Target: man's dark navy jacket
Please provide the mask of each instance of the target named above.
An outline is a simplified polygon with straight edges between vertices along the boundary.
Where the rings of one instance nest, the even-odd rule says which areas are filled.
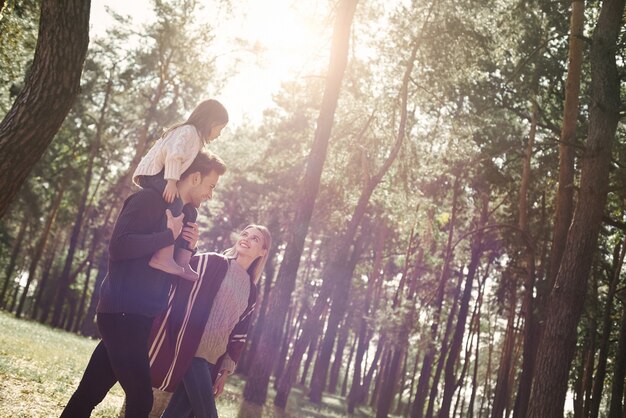
[[[165,229],[167,203],[155,190],[143,189],[127,198],[116,222],[109,244],[109,272],[103,281],[97,313],[128,313],[154,317],[166,308],[168,294],[173,276],[148,266],[149,259],[159,249],[175,243],[171,229]]]

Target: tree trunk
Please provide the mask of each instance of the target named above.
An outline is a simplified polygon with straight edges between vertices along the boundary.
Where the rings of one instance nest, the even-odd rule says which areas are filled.
[[[96,310],[99,299],[101,285],[107,273],[108,267],[108,251],[105,250],[101,253],[97,263],[98,272],[95,279],[94,288],[87,311],[81,325],[80,334],[87,336],[94,337],[98,335],[98,332],[95,323]]]
[[[562,416],[567,388],[568,373],[575,349],[577,325],[583,308],[589,272],[597,244],[597,239],[607,195],[612,148],[619,116],[620,102],[620,83],[616,65],[616,44],[624,11],[624,0],[608,0],[603,3],[591,44],[591,84],[592,96],[588,137],[582,160],[579,197],[555,285],[549,300],[543,337],[539,348],[536,367],[537,372],[529,408],[529,418],[554,418]]]
[[[87,268],[87,271],[85,275],[85,282],[83,286],[83,290],[81,294],[80,302],[74,320],[70,326],[69,331],[76,333],[78,332],[82,323],[82,319],[84,315],[84,311],[86,303],[86,299],[89,288],[90,281],[93,268],[93,262],[90,257]]]
[[[326,155],[343,76],[347,65],[350,30],[356,6],[356,0],[343,0],[340,4],[334,28],[330,59],[325,89],[314,139],[301,189],[302,193],[296,211],[296,216],[288,238],[284,256],[278,275],[275,288],[270,297],[266,326],[257,350],[257,355],[265,360],[255,362],[249,371],[244,391],[244,399],[255,404],[263,405],[266,400],[270,374],[276,360],[275,342],[279,341],[282,327],[295,285],[296,276],[305,240],[308,230],[319,188],[321,175]]]
[[[622,314],[618,342],[614,364],[613,376],[612,380],[610,405],[609,409],[608,418],[622,418],[623,413],[624,383],[624,379],[626,375],[626,309],[624,309],[624,305],[626,305],[626,301],[622,299]]]
[[[102,131],[104,127],[109,100],[111,94],[113,83],[112,70],[108,81],[98,120],[96,124],[96,131],[91,143],[83,186],[83,191],[79,203],[70,238],[69,247],[59,285],[59,289],[55,303],[55,308],[51,324],[54,327],[60,327],[59,319],[67,294],[72,283],[70,280],[70,275],[75,252],[77,248],[79,236],[83,225],[83,218],[86,210],[93,173],[95,159],[99,152],[102,135]]]
[[[53,239],[51,242],[52,247],[47,250],[47,255],[41,270],[42,271],[41,278],[37,282],[34,302],[31,309],[30,318],[35,320],[39,320],[38,315],[47,286],[50,275],[59,245],[59,240]]]
[[[362,402],[362,380],[361,371],[364,356],[369,346],[371,333],[368,329],[368,321],[367,319],[370,314],[370,309],[375,287],[383,281],[380,273],[382,265],[382,260],[386,235],[386,230],[384,227],[378,230],[374,253],[374,261],[370,276],[368,280],[368,284],[364,306],[363,315],[360,320],[358,335],[358,340],[354,364],[354,368],[351,387],[348,396],[348,413],[352,414],[357,404]]]
[[[568,66],[562,127],[559,145],[559,179],[557,193],[552,243],[548,273],[547,289],[552,289],[555,282],[565,247],[573,211],[573,205],[575,152],[576,136],[576,126],[579,110],[580,79],[581,79],[584,43],[584,0],[572,0],[570,27],[568,59]]]
[[[507,327],[502,348],[502,353],[499,366],[496,386],[493,398],[493,405],[491,413],[491,418],[502,418],[508,403],[511,389],[509,386],[510,376],[512,371],[513,355],[513,351],[515,344],[515,323],[517,300],[516,289],[511,289],[510,300],[508,315]]]
[[[612,275],[606,299],[606,305],[603,313],[602,326],[602,335],[600,339],[599,346],[598,362],[593,383],[591,400],[589,418],[598,418],[603,388],[605,382],[607,361],[610,344],[610,338],[613,323],[612,314],[614,303],[615,292],[626,253],[626,236],[621,244],[616,245],[613,255],[614,259],[612,271]]]
[[[398,384],[398,371],[401,365],[402,359],[405,354],[405,348],[408,344],[408,330],[402,330],[399,343],[391,347],[389,355],[390,359],[384,373],[381,371],[377,384],[380,388],[379,394],[376,405],[376,418],[386,418],[388,416]]]
[[[358,339],[356,335],[354,335],[351,346],[347,364],[345,370],[342,382],[341,391],[341,396],[346,398],[347,392],[347,385],[350,368],[351,368]]]
[[[48,212],[49,213],[48,218],[33,252],[28,271],[28,277],[21,297],[17,308],[16,315],[17,319],[21,317],[27,295],[32,281],[35,277],[37,267],[39,263],[45,247],[48,241],[49,234],[54,223],[62,200],[67,183],[64,181],[57,193],[54,201]]]
[[[439,418],[447,418],[450,413],[450,408],[453,396],[455,391],[459,385],[455,373],[455,368],[461,351],[469,308],[474,279],[476,274],[482,253],[482,245],[484,227],[487,222],[489,214],[488,210],[489,194],[483,192],[482,201],[482,208],[480,218],[477,224],[477,228],[479,232],[474,235],[471,246],[471,256],[464,290],[461,299],[457,321],[456,321],[454,333],[445,367],[445,379],[443,395],[440,409],[438,414]]]
[[[23,241],[26,233],[28,222],[28,216],[24,216],[22,220],[14,243],[12,252],[5,273],[5,278],[0,296],[0,308],[5,308],[6,304],[5,299],[9,286],[13,279],[13,275],[18,257],[19,257]]]
[[[478,389],[478,371],[480,355],[481,317],[485,285],[487,280],[486,274],[481,286],[479,283],[479,292],[472,323],[476,331],[476,347],[474,357],[474,366],[472,374],[472,380],[470,398],[467,410],[468,412],[468,418],[473,418],[475,406],[476,396]]]
[[[309,371],[310,366],[314,357],[315,357],[318,352],[318,346],[320,338],[321,331],[314,337],[309,346],[307,353],[307,358],[306,358],[300,382],[301,385],[304,386],[306,385],[306,381],[308,377]]]
[[[349,317],[343,323],[341,328],[341,332],[338,339],[335,355],[332,366],[330,372],[328,388],[328,392],[332,394],[336,393],[339,377],[340,371],[343,361],[345,347],[348,339],[349,333]]]
[[[449,343],[453,327],[453,322],[455,321],[460,298],[463,275],[459,273],[455,290],[452,297],[452,304],[448,313],[448,316],[438,352],[439,356],[436,363],[435,372],[432,380],[429,394],[429,398],[425,415],[426,418],[433,418],[435,405],[438,399],[439,384],[449,349]]]
[[[0,161],[0,187],[3,191],[0,197],[0,219],[4,216],[8,207],[32,169],[53,139],[70,109],[78,92],[83,63],[87,51],[89,27],[90,0],[69,0],[61,2],[54,0],[42,0],[38,39],[32,65],[24,86],[18,95],[12,107],[0,124],[0,155],[11,156]]]
[[[416,391],[416,396],[412,407],[411,418],[424,418],[424,408],[428,394],[429,381],[430,381],[433,363],[437,349],[436,343],[439,327],[444,296],[444,291],[450,275],[450,266],[453,255],[453,250],[452,241],[454,234],[456,222],[458,201],[458,197],[460,190],[460,181],[459,176],[456,176],[454,182],[453,189],[451,219],[450,217],[448,238],[442,270],[440,276],[434,303],[435,312],[431,326],[430,338],[423,361]]]
[[[530,232],[528,217],[528,200],[529,186],[531,179],[531,165],[537,125],[538,113],[538,105],[534,97],[532,105],[531,125],[524,160],[518,200],[518,225],[522,236],[523,254],[525,263],[524,286],[524,294],[522,304],[522,314],[524,318],[524,334],[522,368],[513,416],[515,418],[525,418],[531,391],[539,332],[535,306],[535,244]],[[536,69],[533,78],[533,90],[537,87],[538,70]]]

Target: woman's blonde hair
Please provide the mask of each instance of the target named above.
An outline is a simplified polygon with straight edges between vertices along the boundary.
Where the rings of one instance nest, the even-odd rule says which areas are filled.
[[[245,227],[241,232],[251,229],[255,229],[259,231],[263,238],[262,248],[266,250],[265,255],[257,257],[251,264],[247,270],[247,271],[255,285],[257,283],[264,270],[270,251],[272,243],[271,235],[269,231],[266,227],[261,225],[252,224]],[[237,258],[236,244],[231,247],[223,252],[224,255],[229,258]]]

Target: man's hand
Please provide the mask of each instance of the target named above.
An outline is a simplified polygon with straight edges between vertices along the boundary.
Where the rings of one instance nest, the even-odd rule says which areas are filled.
[[[172,203],[179,194],[178,193],[177,182],[176,180],[168,179],[164,190],[163,195],[164,200],[168,203]]]
[[[228,377],[228,373],[225,369],[222,372],[217,378],[213,386],[213,389],[215,398],[219,397],[223,392],[226,381]]]
[[[189,244],[189,249],[195,249],[199,238],[199,234],[198,225],[192,222],[187,222],[187,225],[183,228],[182,232],[182,236]]]
[[[184,214],[181,213],[178,217],[174,217],[168,208],[166,211],[167,222],[167,226],[172,232],[174,239],[176,239],[180,234],[182,230],[183,226],[183,222]]]

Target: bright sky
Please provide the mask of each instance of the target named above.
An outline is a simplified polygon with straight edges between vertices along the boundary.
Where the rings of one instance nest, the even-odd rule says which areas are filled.
[[[263,109],[272,106],[272,96],[280,87],[281,81],[302,77],[327,66],[328,58],[323,52],[328,51],[329,39],[328,25],[320,25],[320,21],[328,17],[327,2],[287,0],[239,0],[233,2],[232,11],[228,15],[212,16],[208,9],[200,19],[207,19],[215,27],[217,64],[219,69],[237,68],[238,74],[231,78],[223,90],[211,96],[223,102],[228,109],[233,125],[238,124],[245,118],[255,122],[260,121]],[[104,35],[106,29],[114,23],[105,10],[105,5],[121,15],[130,15],[138,25],[153,19],[149,0],[92,0],[91,35]],[[237,49],[236,38],[241,38],[260,47],[261,53],[257,55],[233,51]],[[206,2],[206,8],[210,9],[210,2]]]

